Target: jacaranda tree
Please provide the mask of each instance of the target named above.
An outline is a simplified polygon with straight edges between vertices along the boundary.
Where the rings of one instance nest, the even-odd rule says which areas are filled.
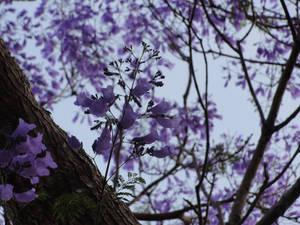
[[[81,1],[77,0],[23,1],[1,0],[0,5],[0,163],[1,170],[0,195],[5,224],[21,225],[44,224],[92,224],[210,224],[233,225],[300,224],[300,210],[300,173],[299,169],[300,135],[299,119],[300,105],[300,62],[298,58],[300,50],[300,10],[298,1],[268,0],[109,0]],[[214,99],[214,93],[219,92],[210,81],[215,77],[223,78],[224,90],[235,89],[248,94],[248,100],[254,109],[248,113],[256,116],[257,133],[216,135],[214,124],[223,120],[221,112],[217,111],[218,105]],[[87,120],[92,132],[98,132],[98,137],[90,148],[94,154],[87,155],[81,143],[81,137],[69,136],[52,121],[51,112],[64,98],[74,98],[77,113],[71,116],[66,112],[66,118],[79,125]],[[163,96],[157,96],[155,90],[163,86],[166,76],[171,76],[173,64],[168,58],[171,54],[187,65],[187,84],[182,98],[173,103]],[[101,174],[96,165],[99,158],[105,165],[105,169]],[[216,65],[222,65],[222,75],[211,72]],[[237,112],[239,106],[233,102],[228,107]]]

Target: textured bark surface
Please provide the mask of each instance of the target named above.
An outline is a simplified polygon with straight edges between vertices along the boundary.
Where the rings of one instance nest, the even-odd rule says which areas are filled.
[[[50,177],[43,177],[39,183],[37,189],[48,195],[44,198],[39,198],[28,204],[24,204],[13,201],[8,201],[5,207],[8,218],[12,221],[14,225],[32,225],[37,224],[41,225],[76,224],[94,225],[98,213],[98,224],[106,224],[110,225],[125,224],[139,224],[126,205],[116,200],[114,195],[107,187],[99,204],[100,195],[103,185],[103,178],[97,169],[86,154],[82,151],[77,152],[70,149],[67,143],[67,134],[55,124],[48,112],[38,105],[32,94],[29,82],[26,78],[13,57],[11,57],[1,38],[0,41],[0,127],[10,124],[16,126],[19,118],[22,118],[25,122],[34,124],[38,127],[33,131],[43,133],[43,142],[59,167],[51,172]],[[68,193],[77,193],[87,197],[101,207],[85,209],[84,215],[74,222],[68,221],[63,223],[57,219],[53,212],[53,204],[59,197]],[[7,179],[15,185],[15,190],[28,190],[27,183],[14,176],[9,176]]]

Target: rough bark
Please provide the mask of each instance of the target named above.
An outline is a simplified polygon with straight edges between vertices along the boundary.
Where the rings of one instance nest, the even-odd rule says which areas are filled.
[[[12,200],[7,202],[4,206],[8,219],[15,225],[32,225],[36,224],[47,225],[59,225],[63,224],[74,225],[81,224],[90,225],[95,225],[95,219],[98,215],[98,220],[97,224],[106,224],[110,225],[125,224],[139,224],[127,206],[116,199],[112,191],[106,187],[100,203],[100,195],[103,185],[103,178],[102,176],[86,154],[82,151],[74,151],[68,146],[66,133],[55,124],[47,111],[40,107],[34,98],[28,81],[16,61],[10,54],[5,45],[2,39],[0,39],[0,127],[9,124],[16,126],[19,118],[21,118],[28,123],[36,124],[37,126],[33,133],[39,132],[43,134],[43,142],[59,167],[51,171],[51,175],[47,177],[43,177],[38,184],[37,189],[48,195],[43,198],[39,198],[27,204],[23,204]],[[68,193],[75,194],[80,194],[91,200],[98,206],[85,209],[84,214],[74,222],[70,221],[63,222],[58,220],[53,212],[53,205],[60,196]],[[21,180],[16,176],[9,176],[8,179],[14,182],[15,190],[19,190],[26,189],[27,183]]]

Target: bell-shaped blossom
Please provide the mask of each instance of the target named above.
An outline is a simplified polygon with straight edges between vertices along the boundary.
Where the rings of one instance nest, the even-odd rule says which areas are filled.
[[[113,86],[109,85],[111,86],[105,87],[107,88],[102,89],[102,93],[104,102],[105,102],[109,104],[113,102],[115,98],[115,96],[113,90]]]
[[[76,137],[72,135],[72,136],[68,138],[68,143],[70,147],[74,150],[80,150],[82,147],[82,142],[79,142],[79,141]]]
[[[27,123],[22,119],[20,117],[18,126],[15,130],[10,136],[14,138],[18,136],[26,136],[28,132],[36,127],[37,126],[33,124],[29,124]]]
[[[132,140],[133,142],[137,142],[141,144],[150,144],[157,140],[159,140],[159,138],[158,134],[156,130],[152,130],[151,133],[150,133],[146,135],[141,137],[137,137]]]
[[[132,94],[138,97],[145,94],[148,90],[150,90],[152,86],[151,85],[147,80],[148,79],[142,78],[141,78],[137,80],[137,83],[135,87],[132,91]]]
[[[46,166],[53,169],[56,168],[57,168],[57,164],[54,162],[52,157],[50,153],[50,152],[47,151],[45,157],[41,158],[37,158],[43,161],[45,166]]]
[[[76,98],[76,101],[73,103],[76,105],[84,107],[88,107],[91,106],[92,102],[93,104],[93,100],[89,98],[87,93],[85,92],[81,92],[83,93],[78,94]]]
[[[92,147],[94,152],[97,154],[101,154],[105,155],[106,152],[109,151],[112,145],[111,140],[111,135],[109,129],[106,127],[105,127],[102,132],[101,136],[94,142]]]
[[[172,118],[157,117],[156,119],[159,124],[165,128],[174,128],[178,126],[180,121],[180,119],[178,117]]]
[[[164,101],[162,101],[158,104],[150,109],[149,111],[153,113],[154,114],[158,115],[159,114],[164,114],[168,112],[171,108],[170,102],[169,104],[168,102],[163,100]]]
[[[46,152],[46,156],[37,158],[30,162],[30,167],[23,167],[20,173],[21,176],[28,178],[39,176],[47,176],[51,173],[50,172],[48,168],[57,168],[57,165],[53,160],[49,152]]]
[[[35,171],[36,169],[36,174],[39,176],[48,176],[50,173],[49,169],[47,168],[46,164],[43,159],[44,158],[38,158],[38,159],[34,161],[34,166],[33,164]]]
[[[0,187],[0,199],[5,201],[10,200],[13,196],[13,186],[10,184],[1,184]]]
[[[30,152],[35,155],[36,155],[40,153],[44,150],[46,150],[46,148],[44,144],[42,143],[42,139],[43,135],[42,134],[38,134],[37,137],[34,138],[28,135],[27,136],[26,141],[22,143],[17,146],[16,145],[16,150],[20,153],[25,153]]]
[[[25,203],[29,202],[35,199],[37,196],[35,192],[35,188],[32,188],[32,189],[25,192],[19,193],[14,193],[14,195],[17,201]]]
[[[99,117],[103,116],[108,110],[108,106],[106,102],[102,99],[100,99],[93,101],[93,102],[90,107],[89,106],[90,112],[91,114],[96,116]]]
[[[159,158],[163,158],[165,157],[173,154],[173,151],[174,147],[172,146],[166,146],[164,147],[160,150],[152,151],[150,154],[155,157]]]
[[[30,167],[21,168],[23,169],[20,171],[20,175],[26,178],[30,178],[40,176],[47,176],[49,173],[49,171],[45,171],[41,172],[41,170],[39,171],[36,170],[40,168],[35,168],[34,163],[34,162],[30,164]],[[44,166],[43,168],[44,170],[47,170],[46,168],[44,169]]]
[[[38,176],[47,176],[51,173],[50,172],[48,168],[57,168],[57,165],[53,160],[50,154],[50,152],[46,152],[46,153],[45,157],[40,157],[36,159],[35,160],[33,165],[35,168]]]
[[[39,181],[39,177],[33,177],[30,179],[31,183],[32,184],[37,184]]]
[[[131,106],[130,105],[125,103],[123,107],[123,114],[121,115],[121,119],[120,124],[123,129],[127,129],[131,127],[133,125],[137,118],[139,114],[134,112]]]
[[[14,156],[9,166],[9,169],[12,170],[18,169],[19,167],[27,163],[28,163],[32,164],[34,160],[35,156],[35,155],[29,152],[28,153]]]

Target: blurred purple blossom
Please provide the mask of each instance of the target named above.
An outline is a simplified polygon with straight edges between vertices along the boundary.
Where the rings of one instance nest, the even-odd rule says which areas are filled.
[[[71,137],[68,137],[68,143],[73,150],[80,150],[82,147],[82,142],[79,142],[79,141],[76,137],[72,135]]]
[[[130,104],[128,104],[124,103],[123,110],[123,114],[121,115],[121,119],[120,124],[123,129],[127,129],[131,127],[133,125],[137,118],[139,114],[134,112]]]
[[[0,199],[4,201],[10,200],[13,196],[13,186],[10,184],[0,184]]]
[[[108,110],[109,109],[107,104],[104,99],[100,98],[102,99],[94,100],[92,103],[89,108],[91,114],[96,116],[99,117],[103,116]]]
[[[20,118],[19,121],[18,127],[16,129],[11,135],[11,137],[16,138],[18,136],[26,136],[29,131],[37,127],[35,126],[37,125],[31,124],[26,123],[23,119]]]
[[[111,135],[109,130],[108,127],[105,127],[102,132],[101,136],[96,140],[94,142],[92,146],[93,150],[96,154],[100,154],[104,155],[108,153],[111,148],[112,145],[111,140]]]
[[[157,210],[162,213],[165,212],[169,212],[171,208],[172,203],[176,202],[175,201],[174,199],[168,198],[169,199],[159,200],[155,200],[154,203]]]
[[[144,136],[140,137],[136,137],[132,139],[133,142],[137,142],[141,144],[150,144],[156,141],[157,140],[159,140],[159,138],[158,134],[156,130],[152,130],[150,133]]]
[[[111,104],[115,99],[116,98],[113,91],[113,85],[112,87],[111,85],[107,87],[102,89],[103,98],[104,102],[109,103],[107,104]]]
[[[163,158],[173,154],[174,150],[174,146],[166,146],[164,147],[160,150],[155,150],[150,153],[150,155],[158,158]]]
[[[36,10],[34,14],[35,17],[39,17],[43,14],[45,7],[45,6],[47,2],[47,0],[42,0],[39,6]]]
[[[150,90],[152,86],[147,80],[148,79],[143,78],[139,78],[137,81],[136,87],[132,90],[132,94],[138,97],[142,96],[143,95],[149,90]]]
[[[20,193],[14,193],[14,195],[17,201],[25,203],[29,202],[35,199],[37,196],[35,192],[35,188],[31,188],[33,189]]]
[[[171,118],[157,117],[156,119],[159,124],[165,128],[174,128],[178,126],[180,122],[180,118],[177,117]]]
[[[164,100],[163,99],[160,103],[150,109],[149,111],[153,113],[154,114],[164,114],[168,112],[171,108],[171,107],[170,103]]]
[[[28,135],[26,137],[26,141],[21,143],[15,147],[18,153],[27,153],[29,152],[33,154],[34,155],[36,155],[47,149],[46,148],[45,146],[42,142],[42,138],[43,136],[42,134],[38,134],[38,136],[34,138]]]
[[[93,100],[89,98],[87,93],[85,92],[78,94],[76,98],[76,101],[73,103],[76,105],[84,107],[88,107],[92,105],[93,101]]]

